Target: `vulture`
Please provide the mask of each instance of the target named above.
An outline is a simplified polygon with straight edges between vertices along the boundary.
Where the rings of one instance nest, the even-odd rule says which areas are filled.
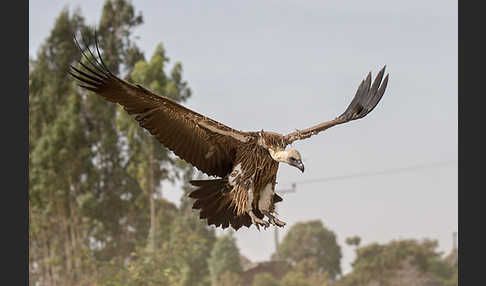
[[[262,225],[265,229],[271,225],[282,227],[287,224],[276,217],[275,204],[283,200],[275,191],[277,171],[280,163],[285,163],[304,172],[304,165],[299,151],[285,148],[295,141],[308,138],[336,125],[363,118],[373,110],[382,98],[388,82],[388,73],[383,80],[386,65],[379,72],[372,83],[371,71],[360,84],[351,102],[344,112],[332,120],[326,121],[306,129],[298,130],[285,135],[265,130],[246,132],[234,129],[185,107],[162,95],[158,95],[138,84],[133,84],[119,78],[108,69],[101,56],[95,34],[96,57],[89,48],[82,49],[75,37],[73,38],[86,62],[80,60],[78,67],[72,65],[69,73],[77,82],[81,88],[91,91],[109,101],[121,105],[128,114],[133,115],[135,120],[164,146],[169,149],[179,157],[214,179],[194,180],[189,182],[196,188],[188,196],[194,199],[193,209],[199,209],[200,219],[207,219],[207,224],[225,228],[230,226],[236,230],[243,226],[249,227],[253,224],[259,230]]]

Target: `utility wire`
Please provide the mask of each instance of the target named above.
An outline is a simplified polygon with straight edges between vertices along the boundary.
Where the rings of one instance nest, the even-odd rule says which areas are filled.
[[[449,160],[445,161],[442,161],[430,163],[414,165],[403,167],[387,169],[381,171],[365,172],[355,173],[344,175],[328,177],[319,178],[300,181],[294,182],[300,185],[307,184],[325,182],[330,181],[343,180],[361,177],[375,176],[378,175],[393,174],[407,172],[416,171],[416,170],[432,168],[448,165],[453,165],[451,164],[457,163],[457,160]]]

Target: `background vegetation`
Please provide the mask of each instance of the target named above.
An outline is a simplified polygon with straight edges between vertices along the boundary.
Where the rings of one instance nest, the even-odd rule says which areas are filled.
[[[343,276],[341,272],[341,248],[337,243],[335,233],[318,220],[298,223],[290,227],[279,248],[279,257],[288,267],[272,264],[260,271],[259,265],[245,259],[231,233],[219,237],[192,211],[190,199],[184,194],[179,207],[162,197],[162,181],[181,182],[186,195],[190,190],[187,181],[198,175],[193,168],[177,158],[142,129],[121,108],[78,88],[67,74],[70,65],[80,60],[81,54],[74,44],[72,35],[75,31],[92,48],[95,27],[98,34],[104,59],[111,70],[125,79],[135,81],[158,93],[183,103],[192,96],[189,85],[183,78],[182,63],[170,61],[161,42],[149,60],[131,38],[132,29],[143,24],[142,14],[136,12],[132,4],[124,0],[105,1],[98,27],[87,26],[80,12],[62,11],[48,37],[38,52],[36,59],[29,62],[29,265],[30,285],[249,285],[258,286],[343,285],[410,285],[410,281],[424,285],[457,285],[457,257],[444,258],[436,249],[436,241],[399,240],[383,245],[376,243],[360,247],[360,237],[348,238],[347,243],[355,246],[357,256],[351,273]]]

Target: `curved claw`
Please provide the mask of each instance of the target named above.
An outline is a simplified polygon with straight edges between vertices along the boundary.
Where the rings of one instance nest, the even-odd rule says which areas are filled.
[[[270,227],[270,223],[266,221],[263,222],[265,222],[264,227],[264,229],[268,229],[266,228]]]
[[[253,222],[253,223],[258,230],[260,231],[260,226],[263,226],[265,230],[266,229],[270,226],[270,223],[266,221],[258,222],[260,221],[257,221]]]
[[[273,225],[280,227],[284,227],[286,224],[286,223],[276,218],[272,218],[268,220],[270,221],[269,222]]]
[[[252,223],[252,225],[253,223],[260,232],[260,226],[264,226],[265,229],[269,227],[270,225],[270,223],[261,219],[260,219],[257,217],[251,212],[249,212],[249,214],[251,218]]]

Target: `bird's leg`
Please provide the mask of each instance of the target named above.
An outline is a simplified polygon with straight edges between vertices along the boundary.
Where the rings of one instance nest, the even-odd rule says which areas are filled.
[[[260,219],[255,215],[251,209],[246,213],[248,213],[251,219],[252,223],[256,226],[258,230],[260,230],[259,226],[261,225],[265,227],[266,228],[270,226],[270,223],[261,219]]]
[[[286,223],[280,220],[274,216],[271,212],[267,211],[262,211],[262,212],[265,216],[269,218],[269,223],[277,226],[282,227],[286,225]]]
[[[252,204],[253,202],[253,190],[254,189],[250,188],[248,190],[248,199],[247,204],[246,211],[250,217],[252,222],[252,224],[254,224],[259,231],[260,229],[260,225],[264,226],[266,228],[270,226],[269,222],[263,220],[258,218],[253,212]]]

